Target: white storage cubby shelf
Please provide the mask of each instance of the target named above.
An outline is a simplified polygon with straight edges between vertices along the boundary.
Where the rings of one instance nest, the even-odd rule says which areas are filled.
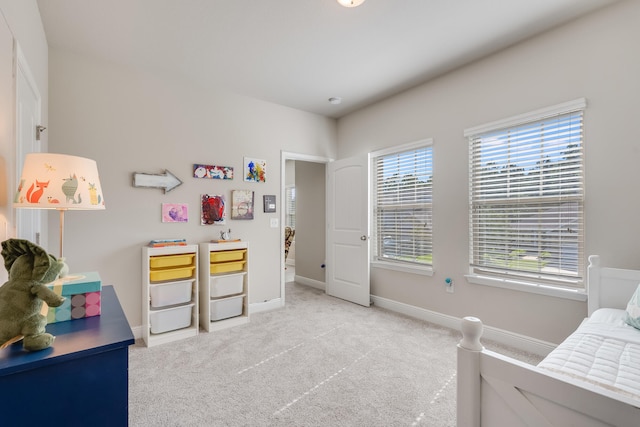
[[[198,301],[199,296],[198,287],[198,245],[187,245],[183,246],[151,247],[143,247],[142,267],[143,273],[142,298],[143,306],[143,340],[148,347],[197,335],[199,330],[198,311],[199,306]]]
[[[249,246],[247,242],[227,242],[223,243],[200,243],[200,326],[208,332],[224,329],[249,322],[248,302],[249,298]]]

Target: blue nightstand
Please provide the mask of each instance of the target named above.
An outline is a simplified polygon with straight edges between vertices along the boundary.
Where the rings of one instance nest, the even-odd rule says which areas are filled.
[[[58,425],[124,426],[128,425],[128,347],[134,343],[134,337],[117,297],[113,286],[103,286],[102,291],[102,315],[47,325],[47,331],[56,336],[53,347],[33,353],[23,351],[21,341],[0,351],[0,392],[1,424],[7,426]]]

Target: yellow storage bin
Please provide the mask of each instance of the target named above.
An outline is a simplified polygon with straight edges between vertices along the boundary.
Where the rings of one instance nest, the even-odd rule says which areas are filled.
[[[236,261],[232,262],[229,262],[210,264],[210,273],[213,274],[224,273],[228,272],[241,271],[244,267],[245,261]]]
[[[161,256],[150,256],[150,268],[154,269],[158,268],[162,268],[184,266],[189,266],[194,264],[194,259],[195,255],[193,252],[188,254],[167,255]]]
[[[210,252],[210,263],[220,262],[224,262],[242,260],[244,259],[244,255],[246,252],[246,248],[241,250],[228,250],[222,251]]]
[[[155,282],[172,280],[183,279],[191,278],[194,274],[195,266],[186,266],[188,267],[165,268],[164,269],[152,270],[150,272],[150,281]]]

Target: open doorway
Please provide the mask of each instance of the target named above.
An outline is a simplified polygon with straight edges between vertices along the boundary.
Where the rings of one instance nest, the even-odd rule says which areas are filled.
[[[282,176],[281,183],[281,217],[280,226],[281,280],[281,300],[285,304],[285,283],[293,278],[296,282],[325,290],[325,277],[326,207],[326,165],[331,159],[294,153],[282,152],[281,165]],[[285,260],[285,228],[292,223],[295,234],[295,241],[289,249],[289,255],[294,259]],[[291,195],[292,188],[295,188],[295,219],[287,218],[287,210],[285,206],[288,199],[287,195]]]

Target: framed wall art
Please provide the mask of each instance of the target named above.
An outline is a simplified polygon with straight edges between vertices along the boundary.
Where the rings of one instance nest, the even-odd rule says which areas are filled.
[[[264,195],[263,198],[263,208],[265,213],[275,213],[276,211],[276,196],[274,195]]]
[[[162,203],[162,223],[184,223],[188,222],[188,204],[170,203]]]
[[[226,210],[225,199],[223,195],[213,195],[205,194],[201,196],[201,225],[222,225],[226,223]]]
[[[215,179],[232,180],[234,173],[234,168],[229,166],[203,165],[205,164],[193,164],[193,176],[196,178],[204,178]]]
[[[266,182],[266,161],[258,159],[245,157],[244,160],[244,180],[250,182]]]
[[[250,220],[254,219],[254,192],[250,190],[232,190],[232,202],[231,219],[238,220]]]

